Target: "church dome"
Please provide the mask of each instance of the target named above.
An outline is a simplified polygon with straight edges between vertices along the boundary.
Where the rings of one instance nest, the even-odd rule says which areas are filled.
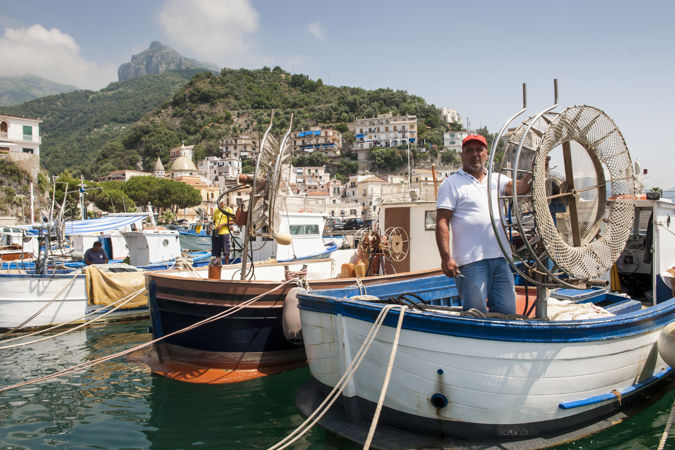
[[[184,156],[180,156],[174,161],[171,167],[171,171],[192,171],[196,173],[197,169],[192,160]]]

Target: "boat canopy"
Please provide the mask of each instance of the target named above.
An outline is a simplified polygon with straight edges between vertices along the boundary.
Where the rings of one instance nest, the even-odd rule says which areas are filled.
[[[71,235],[89,233],[93,233],[122,228],[128,225],[141,221],[150,215],[149,213],[142,213],[138,214],[129,214],[111,215],[103,217],[84,220],[66,221],[64,235]],[[25,231],[29,234],[38,234],[37,224],[34,224]]]

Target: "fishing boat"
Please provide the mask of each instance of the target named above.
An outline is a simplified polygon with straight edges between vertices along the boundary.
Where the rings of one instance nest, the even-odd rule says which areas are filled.
[[[428,249],[421,245],[409,256],[409,241],[403,229],[392,226],[382,230],[381,236],[363,251],[359,277],[352,275],[354,250],[335,250],[335,243],[328,249],[321,240],[325,216],[319,214],[282,212],[276,208],[284,191],[283,165],[290,161],[290,150],[286,144],[288,133],[280,143],[267,133],[262,141],[256,179],[252,183],[248,221],[244,227],[244,248],[257,247],[261,243],[269,243],[277,258],[271,262],[257,260],[248,252],[243,252],[243,261],[235,265],[223,266],[218,276],[157,272],[147,274],[153,338],[162,339],[151,352],[140,352],[133,358],[148,365],[156,373],[183,381],[199,383],[232,383],[280,372],[306,364],[295,294],[299,287],[321,289],[389,282],[438,274],[439,258],[428,255]],[[200,323],[229,312],[233,313],[210,323]],[[404,208],[398,208],[393,216],[402,217]],[[433,230],[426,230],[427,235],[433,237]]]
[[[64,227],[67,236],[75,236],[75,241],[89,245],[100,235],[104,241],[111,238],[111,230],[118,230],[133,225],[135,230],[121,231],[127,243],[129,264],[123,264],[121,259],[111,260],[109,264],[85,267],[82,260],[56,259],[44,253],[35,261],[8,261],[0,273],[0,290],[4,293],[0,298],[0,329],[24,329],[80,323],[105,315],[109,319],[132,319],[148,315],[147,297],[143,272],[150,270],[166,270],[189,261],[190,266],[208,264],[210,252],[193,253],[194,259],[185,259],[180,251],[177,231],[152,228],[143,229],[140,223],[147,215],[118,215],[101,219],[67,222]],[[50,242],[49,233],[43,233],[42,242]],[[119,304],[122,298],[125,304]]]
[[[671,291],[657,289],[649,304],[602,287],[612,265],[621,254],[633,223],[635,197],[630,156],[618,128],[599,108],[577,105],[555,114],[556,104],[522,122],[510,135],[499,170],[493,171],[496,146],[509,123],[526,108],[508,120],[493,143],[487,186],[494,175],[517,179],[525,173],[533,174],[530,194],[488,195],[495,235],[507,238],[498,240],[518,282],[529,292],[533,289],[534,316],[522,304],[514,316],[463,309],[452,279],[441,276],[368,287],[365,291],[351,288],[298,293],[304,342],[312,378],[296,394],[296,404],[303,415],[325,414],[319,424],[351,440],[381,448],[496,446],[500,448],[539,448],[577,439],[620,421],[659,396],[649,396],[672,379],[672,370],[659,354],[658,343],[666,327],[675,320],[675,297]],[[653,205],[654,255],[654,272],[675,266],[675,224],[668,219],[675,211],[668,201]],[[548,159],[558,151],[565,169],[564,181],[552,190]],[[327,412],[321,403],[328,394],[339,403]]]
[[[180,235],[179,236],[180,244],[182,249],[190,251],[211,251],[211,236],[208,230],[208,222],[202,221],[203,222],[194,223],[189,225],[187,230],[179,230]]]
[[[325,214],[302,212],[286,212],[280,216],[280,232],[292,235],[291,245],[279,245],[276,240],[270,238],[250,237],[250,261],[266,261],[272,259],[278,262],[289,262],[298,260],[317,259],[329,257],[331,253],[340,247],[333,241],[326,242],[322,237],[325,220]],[[181,248],[211,250],[211,235],[206,233],[205,228],[199,229],[199,225],[193,229],[180,233]],[[230,261],[234,264],[241,262],[242,242],[240,233],[232,233]]]

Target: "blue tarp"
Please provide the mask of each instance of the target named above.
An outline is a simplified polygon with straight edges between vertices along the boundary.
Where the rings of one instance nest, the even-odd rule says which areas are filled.
[[[303,131],[305,132],[300,132],[298,135],[298,137],[312,136],[319,136],[321,135],[321,131]]]
[[[144,219],[150,215],[148,214],[139,214],[137,215],[117,215],[85,220],[67,221],[65,224],[65,235],[81,234],[86,233],[92,233],[121,228]],[[30,234],[38,234],[38,230],[34,228],[26,230]]]

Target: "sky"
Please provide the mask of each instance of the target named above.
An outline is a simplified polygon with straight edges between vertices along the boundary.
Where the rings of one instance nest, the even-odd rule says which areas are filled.
[[[493,133],[522,105],[522,83],[527,83],[529,116],[553,104],[553,78],[559,79],[559,108],[586,103],[603,110],[618,124],[633,158],[648,170],[647,187],[675,188],[675,154],[671,131],[675,124],[675,1],[654,1],[480,1],[435,0],[415,2],[394,0],[342,1],[272,0],[59,0],[0,0],[0,76],[30,73],[83,88],[99,89],[117,80],[117,67],[158,40],[187,56],[228,68],[255,68],[280,66],[291,73],[302,73],[331,85],[399,89],[424,98],[428,103],[457,110],[472,129],[485,126]]]

